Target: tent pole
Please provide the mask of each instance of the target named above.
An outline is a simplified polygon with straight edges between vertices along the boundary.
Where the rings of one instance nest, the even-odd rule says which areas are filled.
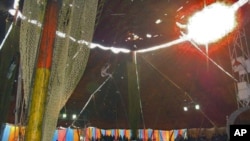
[[[45,13],[42,33],[40,42],[37,66],[36,65],[35,77],[34,86],[32,94],[31,102],[30,113],[28,117],[28,123],[25,135],[25,141],[41,141],[42,139],[42,130],[43,118],[45,110],[45,104],[48,93],[48,89],[51,67],[52,63],[53,49],[56,33],[59,4],[58,0],[47,0],[46,10]]]

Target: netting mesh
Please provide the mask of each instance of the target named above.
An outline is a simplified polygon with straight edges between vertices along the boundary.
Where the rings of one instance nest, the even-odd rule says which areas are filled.
[[[25,0],[25,5],[23,9],[23,13],[27,18],[26,20],[21,23],[20,36],[20,45],[21,63],[23,75],[23,82],[24,96],[26,103],[26,109],[28,105],[28,98],[30,94],[32,89],[32,85],[34,69],[36,59],[37,49],[39,41],[41,30],[41,28],[35,24],[28,23],[30,22],[28,21],[35,20],[41,23],[42,20],[43,22],[43,16],[42,16],[44,13],[45,5],[39,4],[38,5],[36,1],[29,0]],[[36,6],[31,6],[34,5]]]
[[[51,71],[48,93],[49,95],[46,104],[46,108],[43,127],[43,141],[51,140],[54,130],[56,126],[59,113],[61,109],[65,104],[77,85],[82,76],[86,66],[89,54],[89,49],[86,44],[83,44],[78,41],[83,40],[87,42],[91,42],[93,36],[94,30],[96,12],[97,8],[98,0],[64,0],[59,14],[57,32],[58,30],[58,35],[64,35],[62,36],[57,36],[54,47],[53,61]],[[26,20],[22,22],[20,45],[21,51],[23,75],[25,99],[27,101],[32,89],[32,83],[34,68],[41,29],[37,24],[32,24]],[[24,9],[23,13],[28,19],[32,19],[42,21],[45,7],[44,3],[40,1],[26,0],[24,4]]]

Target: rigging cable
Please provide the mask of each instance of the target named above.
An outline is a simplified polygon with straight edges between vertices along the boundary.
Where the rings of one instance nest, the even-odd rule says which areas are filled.
[[[106,84],[107,81],[111,78],[112,78],[112,75],[110,75],[97,89],[93,92],[84,106],[81,110],[79,114],[78,114],[76,119],[74,119],[71,125],[72,126],[74,126],[74,124],[78,119],[82,113],[86,108],[88,105],[90,101],[97,92],[101,89],[104,84]]]
[[[3,46],[6,41],[6,40],[8,37],[13,27],[13,24],[16,20],[18,15],[19,9],[19,0],[15,0],[13,4],[13,7],[15,11],[14,18],[14,19],[11,24],[7,32],[7,33],[4,38],[0,46],[0,50],[1,50]]]
[[[12,22],[9,28],[7,33],[4,38],[0,46],[0,50],[1,50],[6,41],[6,40],[8,37],[13,27],[13,22]]]
[[[199,45],[197,45],[191,40],[188,41],[202,54],[210,61],[216,66],[223,72],[231,78],[236,82],[237,82],[239,81],[235,78],[228,72],[222,67],[218,64],[212,59],[207,55],[209,54],[207,54],[201,50],[198,46]],[[183,32],[182,34],[185,36],[185,35]]]
[[[188,96],[188,98],[192,101],[194,101],[192,97],[191,98],[190,94],[187,93],[189,92],[187,92],[178,85],[168,77],[160,71],[151,63],[146,59],[143,57],[142,57],[152,68],[156,70],[156,72],[157,72],[170,82],[177,88],[187,96]],[[200,109],[199,111],[201,112],[204,117],[206,117],[207,120],[214,126],[216,126],[216,124],[203,112],[204,111]]]

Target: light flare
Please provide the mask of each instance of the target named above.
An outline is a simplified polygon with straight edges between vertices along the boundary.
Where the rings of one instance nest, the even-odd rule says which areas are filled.
[[[224,36],[233,31],[237,24],[236,19],[235,9],[231,6],[226,5],[221,3],[214,3],[204,8],[203,10],[196,13],[188,20],[187,29],[188,34],[187,34],[190,39],[194,40],[197,44],[201,44],[205,45],[211,43],[213,43],[224,37]]]

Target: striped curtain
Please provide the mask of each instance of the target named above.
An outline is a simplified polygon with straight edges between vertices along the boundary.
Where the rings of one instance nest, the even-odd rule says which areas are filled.
[[[3,128],[2,137],[1,136],[1,141],[16,141],[16,140],[24,138],[25,127],[21,126],[16,126],[9,124],[5,124]]]
[[[101,135],[106,136],[114,136],[116,140],[117,138],[118,140],[119,136],[123,138],[124,136],[129,139],[131,138],[131,130],[127,129],[110,129],[106,130],[93,127],[90,127],[82,129],[62,128],[58,129],[54,131],[54,135],[52,141],[80,141],[80,138],[85,138],[85,141],[89,141],[93,138],[94,140],[102,138],[101,137]],[[138,129],[138,137],[144,141],[146,141],[150,139],[157,141],[174,141],[177,136],[181,135],[185,138],[187,138],[187,129],[173,130],[162,130],[142,129]],[[24,127],[20,127],[9,124],[5,124],[3,128],[3,131],[1,136],[0,137],[1,141],[15,141],[19,138],[24,137],[25,128]]]
[[[52,141],[80,141],[80,136],[81,134],[79,129],[66,128],[64,129],[59,129],[55,130],[54,134],[53,139]]]

